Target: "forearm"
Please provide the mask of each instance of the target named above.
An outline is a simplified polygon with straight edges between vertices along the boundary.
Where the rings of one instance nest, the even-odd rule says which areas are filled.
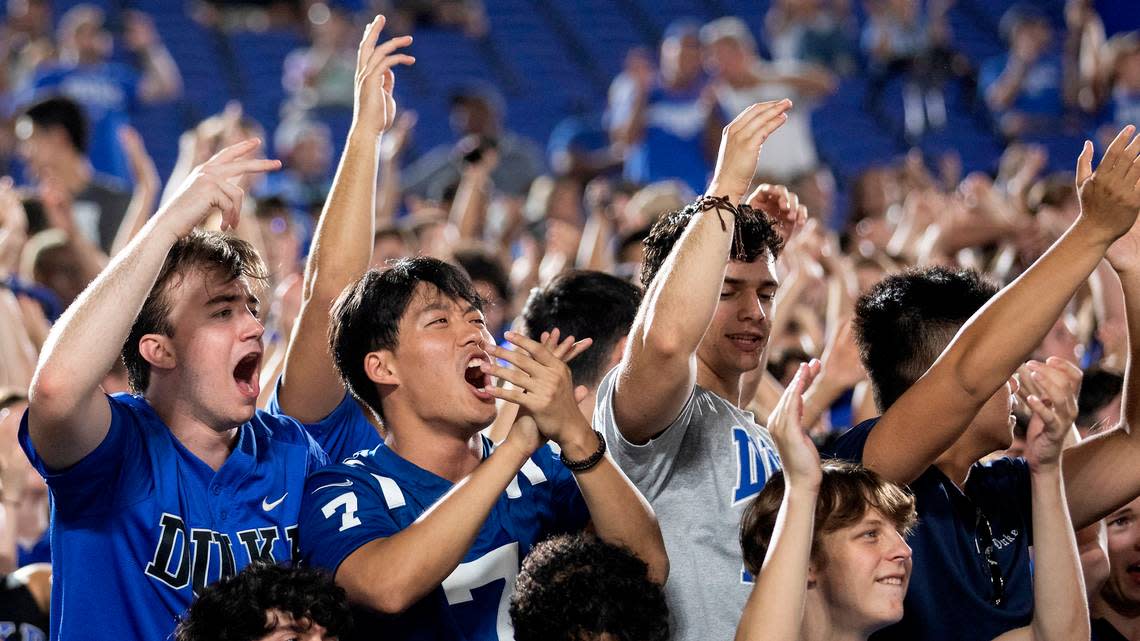
[[[399,200],[401,189],[399,162],[397,157],[385,157],[381,160],[378,177],[377,194],[374,223],[377,228],[391,224],[395,219],[396,213],[399,207]]]
[[[1125,374],[1122,403],[1122,416],[1125,427],[1131,431],[1140,419],[1140,373],[1138,369],[1140,354],[1140,271],[1117,272],[1124,294],[1124,311],[1128,340],[1128,357]]]
[[[450,219],[459,231],[460,238],[464,240],[482,240],[483,231],[489,192],[491,186],[489,173],[479,168],[467,167],[463,173],[450,212]]]
[[[815,508],[818,492],[816,488],[800,489],[788,486],[785,492],[760,574],[755,579],[755,585],[747,602],[735,637],[736,641],[800,641],[803,623]]]
[[[148,101],[152,101],[175,98],[182,92],[182,80],[177,66],[167,49],[159,44],[144,50],[141,55],[144,73],[141,83],[143,87],[143,96]]]
[[[49,421],[68,419],[80,404],[97,391],[104,375],[115,363],[137,315],[153,284],[170,248],[176,240],[175,236],[149,224],[94,280],[65,312],[52,329],[44,345],[30,391],[32,411],[34,418]],[[90,340],[97,334],[100,340]]]
[[[1063,641],[1089,638],[1089,616],[1082,572],[1075,539],[1066,504],[1059,465],[1055,464],[1046,469],[1032,472],[1032,514],[1035,562],[1034,583],[1034,617],[1031,625],[1034,641]]]
[[[668,560],[663,539],[655,514],[645,499],[609,457],[603,456],[600,462],[590,469],[574,474],[589,511],[594,528],[599,537],[606,542],[628,548],[649,566],[649,578],[663,585],[668,575]],[[570,460],[583,460],[593,453],[597,442],[591,429],[581,445],[568,445],[562,450]]]
[[[991,109],[995,111],[1004,111],[1010,107],[1019,93],[1024,82],[1027,69],[1025,65],[1011,61],[1003,72],[986,93],[986,100]]]
[[[132,238],[139,233],[151,214],[155,211],[156,200],[159,193],[159,181],[157,175],[138,180],[126,213],[117,231],[111,250],[111,257],[123,249]]]
[[[332,188],[315,230],[314,238],[304,276],[304,297],[331,303],[347,285],[367,269],[371,259],[374,232],[375,188],[379,157],[379,137],[371,133],[358,132],[354,129],[350,134],[333,182]]]
[[[530,455],[508,441],[497,447],[494,453],[407,528],[390,537],[373,541],[360,548],[342,563],[336,578],[352,599],[382,612],[394,614],[405,610],[436,588],[454,571],[474,542],[493,506]]]

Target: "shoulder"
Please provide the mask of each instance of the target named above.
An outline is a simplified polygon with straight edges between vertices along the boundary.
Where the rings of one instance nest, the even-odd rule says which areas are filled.
[[[881,417],[877,417],[867,420],[853,427],[837,438],[824,454],[830,457],[855,462],[861,462],[865,445],[870,434]]]
[[[291,417],[280,415],[275,415],[258,409],[247,425],[252,431],[254,436],[259,442],[264,441],[267,445],[298,446],[307,449],[309,457],[322,466],[329,461],[324,451],[306,430],[303,425]]]

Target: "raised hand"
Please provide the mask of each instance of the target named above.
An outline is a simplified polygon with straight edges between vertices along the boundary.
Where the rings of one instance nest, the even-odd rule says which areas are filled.
[[[281,166],[280,161],[252,157],[262,142],[257,139],[248,139],[223,149],[204,163],[194,168],[167,204],[154,215],[154,224],[163,226],[177,238],[183,237],[215,210],[220,210],[223,218],[222,230],[235,228],[239,221],[244,194],[244,190],[236,184],[244,177],[257,173],[278,170]]]
[[[27,230],[28,224],[25,210],[11,178],[6,176],[0,179],[0,275],[7,274],[16,270],[20,252],[27,238]]]
[[[1029,361],[1018,371],[1021,384],[1017,394],[1032,413],[1027,431],[1025,455],[1032,471],[1059,463],[1064,441],[1071,428],[1078,411],[1077,401],[1081,379],[1081,371],[1073,363],[1052,356],[1044,363]]]
[[[798,196],[784,185],[772,185],[765,183],[758,186],[747,199],[747,204],[754,209],[764,212],[773,222],[783,242],[787,243],[798,231],[802,229],[807,220],[807,211],[806,206],[800,204]]]
[[[753,178],[762,145],[770,134],[787,120],[786,112],[793,106],[789,99],[782,100],[757,103],[745,109],[723,129],[716,167],[708,193],[713,196],[726,195],[734,202],[744,195]]]
[[[1092,167],[1093,145],[1087,141],[1077,161],[1076,182],[1081,208],[1080,219],[1089,221],[1110,242],[1126,234],[1135,222],[1140,211],[1140,169],[1140,136],[1135,136],[1136,126],[1128,125],[1122,129],[1108,147],[1095,172]]]
[[[820,458],[817,450],[802,422],[803,412],[803,395],[821,369],[818,360],[813,359],[810,363],[801,364],[795,376],[782,395],[776,407],[768,418],[767,428],[774,442],[780,457],[788,487],[797,486],[803,483],[812,483],[818,485],[822,477]]]
[[[488,344],[486,351],[490,356],[509,362],[513,367],[503,367],[495,363],[483,363],[483,371],[497,378],[511,383],[511,387],[490,387],[487,391],[497,398],[520,405],[519,415],[533,417],[542,436],[562,445],[566,439],[589,432],[590,428],[578,407],[570,371],[563,359],[572,353],[579,353],[586,347],[576,346],[572,335],[556,345],[549,335],[545,344],[514,332],[506,332],[506,339],[517,348],[509,350]]]
[[[392,67],[399,64],[408,65],[415,63],[414,57],[396,51],[411,44],[412,36],[396,37],[377,45],[377,39],[386,22],[384,15],[379,15],[367,26],[359,48],[355,78],[355,99],[353,128],[363,128],[378,135],[388,130],[394,123],[396,108],[393,92],[395,77]]]

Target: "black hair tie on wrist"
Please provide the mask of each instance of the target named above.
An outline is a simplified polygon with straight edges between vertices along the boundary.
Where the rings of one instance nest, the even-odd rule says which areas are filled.
[[[585,459],[578,461],[572,461],[567,458],[563,450],[560,454],[560,459],[564,466],[573,472],[580,472],[588,470],[594,467],[601,461],[605,454],[607,447],[606,442],[602,434],[596,430],[594,430],[598,440],[598,447],[595,452]]]

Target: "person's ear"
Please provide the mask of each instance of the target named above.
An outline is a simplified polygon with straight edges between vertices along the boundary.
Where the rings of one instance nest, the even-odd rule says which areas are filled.
[[[173,369],[177,364],[177,357],[174,351],[173,346],[169,337],[161,334],[147,334],[139,339],[139,350],[141,355],[153,368],[167,370]]]
[[[378,385],[385,386],[395,386],[400,384],[396,359],[394,353],[390,350],[385,349],[368,353],[364,359],[364,365],[365,373],[370,380]]]

